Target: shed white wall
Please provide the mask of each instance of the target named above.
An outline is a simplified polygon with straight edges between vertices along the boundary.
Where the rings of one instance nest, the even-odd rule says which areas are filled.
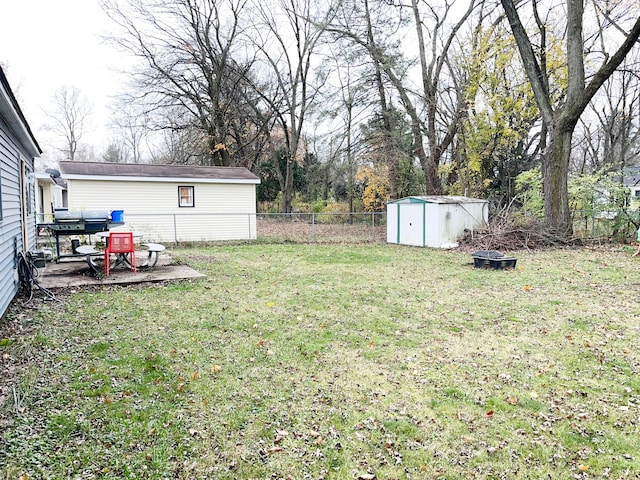
[[[484,202],[476,203],[449,204],[433,203],[393,203],[387,205],[387,241],[391,243],[438,248],[446,248],[456,243],[459,236],[463,234],[466,228],[472,230],[486,224],[488,220],[488,210]]]
[[[145,232],[145,240],[162,242],[185,241],[204,241],[250,239],[256,239],[256,214],[255,184],[207,183],[197,183],[192,180],[179,182],[130,181],[67,179],[68,202],[69,210],[123,210],[126,225],[122,228]],[[194,207],[178,207],[178,190],[178,186],[194,186]]]
[[[425,246],[425,205],[420,203],[414,203],[410,204],[389,204],[387,207],[387,225],[395,228],[388,227],[387,232],[387,241],[391,243],[396,243],[415,246]]]
[[[399,243],[398,234],[398,226],[399,222],[398,215],[398,208],[399,208],[397,204],[387,204],[387,243]]]

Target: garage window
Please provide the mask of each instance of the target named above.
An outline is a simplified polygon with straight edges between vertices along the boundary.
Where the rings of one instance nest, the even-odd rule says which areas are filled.
[[[194,198],[194,186],[178,186],[179,200],[179,207],[195,207]]]

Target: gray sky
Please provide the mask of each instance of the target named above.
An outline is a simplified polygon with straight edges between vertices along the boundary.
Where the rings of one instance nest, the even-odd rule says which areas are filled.
[[[104,126],[108,121],[107,105],[112,97],[122,89],[122,77],[117,73],[122,63],[122,55],[109,46],[102,43],[100,36],[110,33],[111,23],[99,6],[97,0],[3,0],[0,12],[0,61],[5,67],[5,72],[23,111],[41,147],[45,152],[51,149],[52,138],[42,127],[46,121],[41,109],[50,108],[52,94],[63,85],[76,85],[93,105],[92,131],[87,132],[85,140],[100,150],[109,142]]]

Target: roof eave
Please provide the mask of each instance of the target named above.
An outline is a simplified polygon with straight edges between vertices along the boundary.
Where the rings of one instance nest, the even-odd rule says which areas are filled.
[[[42,152],[30,129],[30,128],[11,90],[7,80],[0,67],[0,114],[5,120],[25,150],[32,158],[39,157]]]
[[[228,179],[212,178],[190,177],[174,177],[140,176],[94,175],[69,174],[62,173],[62,177],[66,180],[110,181],[141,182],[185,183],[205,183],[228,184],[260,184],[260,179],[248,179],[232,178]]]

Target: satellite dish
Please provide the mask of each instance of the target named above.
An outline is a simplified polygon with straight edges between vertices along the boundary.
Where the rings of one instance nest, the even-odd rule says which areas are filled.
[[[61,174],[60,173],[57,169],[46,169],[45,172],[49,174],[52,178],[56,178],[60,177]]]

